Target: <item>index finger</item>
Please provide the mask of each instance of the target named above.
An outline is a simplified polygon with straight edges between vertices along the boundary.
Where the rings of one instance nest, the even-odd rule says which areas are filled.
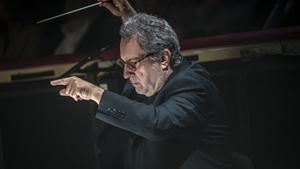
[[[71,77],[66,77],[68,78],[64,78],[50,81],[50,83],[52,86],[63,85],[68,85],[71,79]]]

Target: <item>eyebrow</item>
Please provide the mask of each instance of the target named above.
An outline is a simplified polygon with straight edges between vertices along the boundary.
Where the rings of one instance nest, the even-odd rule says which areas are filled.
[[[123,62],[127,62],[133,60],[137,60],[142,57],[144,57],[143,54],[139,54],[139,56],[132,58],[131,58],[126,61],[124,60],[120,57],[120,58]]]

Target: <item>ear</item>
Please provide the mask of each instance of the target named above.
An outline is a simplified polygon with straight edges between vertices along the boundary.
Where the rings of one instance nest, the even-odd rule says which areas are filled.
[[[164,49],[162,53],[161,59],[160,62],[162,70],[164,70],[168,69],[169,65],[170,65],[171,57],[171,53],[169,49]]]

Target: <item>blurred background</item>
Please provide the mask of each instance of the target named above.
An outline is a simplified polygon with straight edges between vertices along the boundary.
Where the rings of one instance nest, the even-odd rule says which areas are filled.
[[[37,21],[94,3],[94,0],[22,0],[0,0],[0,152],[0,169],[48,169],[52,168],[75,169],[122,168],[121,159],[122,144],[125,144],[126,132],[94,119],[96,104],[89,102],[76,103],[72,100],[58,96],[59,89],[50,87],[49,81],[59,77],[65,72],[73,68],[67,75],[75,75],[113,91],[119,93],[124,83],[121,69],[114,66],[114,61],[118,56],[119,39],[118,30],[122,23],[120,19],[114,16],[104,8],[95,7],[41,24],[36,24]],[[299,169],[300,151],[299,129],[300,61],[300,16],[299,0],[191,0],[184,1],[174,0],[152,1],[132,0],[130,2],[137,11],[157,15],[167,20],[176,31],[183,48],[182,53],[187,59],[200,61],[210,72],[221,93],[227,108],[228,122],[230,126],[233,167],[237,169]],[[100,56],[100,60],[90,63],[87,56]],[[110,45],[110,49],[103,53],[99,50]]]
[[[94,7],[86,10],[45,23],[37,25],[36,22],[43,19],[96,2],[92,0],[57,0],[47,1],[29,0],[25,1],[17,0],[0,0],[0,61],[3,62],[25,58],[42,57],[46,57],[50,55],[70,53],[82,53],[97,50],[106,45],[117,47],[119,42],[118,31],[121,24],[120,19],[111,15],[106,9]],[[162,1],[154,0],[150,1],[134,0],[130,0],[131,4],[139,11],[156,15],[165,18],[173,26],[181,40],[192,38],[223,34],[235,32],[250,31],[282,27],[299,25],[299,2],[295,0],[225,0],[221,1],[215,0],[189,0],[184,2],[177,0],[166,0]]]

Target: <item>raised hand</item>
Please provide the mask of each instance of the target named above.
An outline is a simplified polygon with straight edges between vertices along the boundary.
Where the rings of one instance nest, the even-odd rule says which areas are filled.
[[[98,0],[96,1],[102,2],[104,2],[100,5],[103,6],[109,10],[113,15],[120,17],[122,17],[122,20],[125,21],[127,20],[127,18],[135,14],[136,12],[132,6],[131,6],[127,0]]]

